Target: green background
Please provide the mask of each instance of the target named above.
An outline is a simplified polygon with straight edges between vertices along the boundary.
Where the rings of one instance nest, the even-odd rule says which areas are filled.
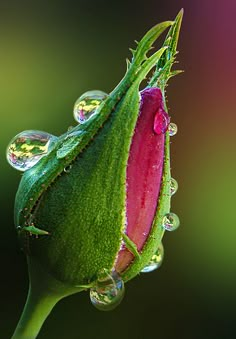
[[[235,322],[236,282],[236,249],[235,174],[236,170],[235,133],[236,116],[235,89],[236,27],[235,22],[236,4],[234,0],[215,0],[181,1],[175,0],[157,1],[83,1],[0,1],[0,142],[1,228],[0,247],[1,269],[0,289],[1,297],[0,339],[10,338],[20,315],[26,297],[28,285],[26,261],[19,249],[13,224],[13,211],[14,199],[21,173],[9,167],[5,159],[5,149],[11,138],[21,131],[29,129],[43,130],[59,136],[70,126],[75,124],[72,113],[74,101],[84,92],[91,89],[100,89],[109,93],[122,77],[126,69],[125,58],[131,56],[128,47],[135,47],[134,39],[139,40],[150,27],[161,21],[174,18],[181,7],[185,8],[185,13],[179,46],[179,67],[185,70],[184,74],[172,79],[168,88],[168,104],[172,121],[177,123],[180,132],[172,139],[172,175],[179,181],[179,190],[172,200],[172,210],[178,214],[181,220],[181,226],[176,232],[166,234],[164,239],[165,255],[164,263],[159,271],[138,277],[126,285],[126,297],[117,309],[109,313],[98,312],[90,303],[88,294],[84,292],[70,297],[59,303],[44,325],[39,338],[90,339],[94,338],[135,339],[158,338],[166,339],[205,338],[230,339],[236,336]]]

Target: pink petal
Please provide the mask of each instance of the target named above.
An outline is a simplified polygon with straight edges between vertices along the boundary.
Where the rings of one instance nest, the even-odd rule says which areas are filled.
[[[126,233],[131,240],[135,243],[139,252],[141,251],[148,237],[156,211],[162,178],[163,162],[164,156],[165,128],[158,134],[154,132],[155,124],[158,116],[159,121],[166,121],[166,113],[163,107],[163,98],[160,89],[156,88],[149,88],[141,91],[141,99],[140,114],[137,123],[131,146],[127,170],[127,224]],[[123,246],[118,255],[115,269],[119,272],[124,271],[129,265],[134,258],[133,254],[124,246]],[[160,115],[163,112],[164,116],[162,120]]]

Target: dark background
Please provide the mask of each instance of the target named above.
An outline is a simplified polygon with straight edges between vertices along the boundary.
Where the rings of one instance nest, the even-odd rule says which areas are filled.
[[[175,0],[157,1],[66,1],[0,1],[0,146],[1,228],[0,247],[1,269],[0,290],[1,296],[0,319],[0,339],[10,338],[22,310],[27,293],[28,283],[26,262],[18,247],[13,224],[13,212],[14,198],[21,175],[8,166],[5,159],[5,148],[12,137],[21,131],[28,129],[45,130],[56,135],[62,134],[69,126],[74,124],[72,112],[74,102],[82,93],[90,89],[99,89],[110,92],[121,79],[126,69],[125,58],[131,56],[128,47],[135,47],[134,39],[139,40],[148,29],[158,22],[174,18],[182,6],[186,10],[179,45],[179,67],[185,70],[184,74],[173,79],[168,88],[168,104],[173,121],[179,126],[179,133],[172,140],[172,173],[179,183],[179,190],[172,202],[172,210],[178,214],[181,220],[181,226],[177,232],[166,234],[164,239],[165,253],[164,263],[159,271],[138,277],[126,285],[126,297],[117,309],[109,313],[98,312],[90,303],[86,292],[66,298],[58,304],[44,325],[39,337],[47,339],[61,338],[76,339],[108,338],[121,339],[144,339],[148,338],[177,339],[213,338],[228,339],[235,338],[236,264],[235,232],[236,222],[235,199],[236,183],[235,131],[236,117],[235,88],[236,32],[236,0],[215,0],[181,1]]]

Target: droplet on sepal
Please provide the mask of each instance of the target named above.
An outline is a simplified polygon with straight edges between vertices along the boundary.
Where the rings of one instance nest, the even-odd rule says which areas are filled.
[[[156,112],[154,119],[154,125],[153,127],[154,131],[157,135],[164,134],[168,129],[169,124],[170,122],[170,118],[168,114],[161,108]]]
[[[173,136],[177,134],[178,128],[176,124],[174,123],[170,123],[168,129],[170,137],[171,136]]]
[[[170,193],[172,197],[177,191],[178,189],[178,182],[173,178],[171,178],[170,185]]]
[[[93,305],[98,309],[104,311],[109,311],[113,309],[120,304],[123,298],[125,289],[123,281],[116,271],[112,271],[110,274],[106,273],[103,277],[98,279],[96,283],[96,286],[90,289],[90,299]]]
[[[143,273],[148,273],[153,271],[159,268],[161,265],[163,261],[164,255],[164,248],[161,242],[158,247],[158,248],[157,252],[153,255],[150,261],[147,266],[146,266],[140,271]]]
[[[179,219],[177,215],[171,212],[169,213],[168,213],[164,216],[162,224],[165,229],[165,230],[169,231],[173,231],[177,229],[179,227],[180,223]]]
[[[20,133],[13,138],[9,144],[7,148],[6,156],[8,161],[11,166],[20,171],[25,171],[29,169],[35,165],[39,160],[49,152],[50,148],[53,143],[57,138],[57,137],[45,132],[34,130],[27,130]]]
[[[74,107],[74,117],[77,122],[81,123],[81,124],[85,122],[94,114],[96,110],[104,99],[109,95],[99,90],[93,90],[85,93],[76,100]]]
[[[72,164],[68,165],[68,166],[64,168],[64,172],[66,173],[70,173],[70,171],[72,168]]]

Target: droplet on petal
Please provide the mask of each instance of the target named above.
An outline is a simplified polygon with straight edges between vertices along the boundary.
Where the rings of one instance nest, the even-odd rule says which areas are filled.
[[[165,230],[169,231],[173,231],[177,229],[179,227],[180,223],[179,219],[177,215],[171,212],[165,215],[163,219],[163,223],[162,223]]]
[[[174,123],[170,123],[168,129],[170,137],[171,136],[173,136],[177,134],[178,128],[176,124]]]
[[[170,193],[172,197],[177,191],[178,189],[178,182],[173,178],[171,178],[170,185]]]
[[[93,305],[98,309],[104,311],[109,311],[113,309],[118,306],[123,298],[124,294],[124,283],[120,276],[119,276],[115,270],[109,274],[106,274],[106,276],[97,280],[96,286],[90,289],[90,299]]]
[[[45,132],[34,130],[27,130],[20,133],[13,138],[9,144],[7,148],[6,156],[8,161],[11,166],[20,171],[25,171],[29,169],[35,165],[40,159],[48,153],[52,144],[57,138],[57,137]]]
[[[99,90],[93,90],[85,93],[76,100],[74,107],[74,117],[77,122],[81,123],[81,124],[85,122],[94,114],[96,110],[104,99],[109,95]]]
[[[164,255],[164,248],[161,242],[160,244],[157,251],[152,257],[150,261],[147,266],[146,266],[140,271],[143,273],[148,273],[153,271],[159,268],[161,265],[163,261]]]
[[[167,131],[169,123],[170,123],[170,119],[169,115],[165,112],[163,108],[160,108],[156,113],[154,119],[154,128],[153,126],[154,132],[158,135],[163,134]]]

